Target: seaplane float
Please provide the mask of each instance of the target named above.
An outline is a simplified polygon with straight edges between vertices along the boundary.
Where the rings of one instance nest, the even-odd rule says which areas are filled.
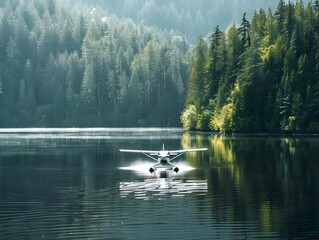
[[[148,150],[143,150],[123,149],[119,149],[120,152],[141,153],[150,159],[156,162],[149,170],[150,173],[157,173],[161,176],[165,175],[166,177],[167,172],[172,172],[178,173],[180,169],[171,162],[184,154],[184,153],[189,152],[193,152],[206,151],[209,149],[205,148],[196,148],[192,149],[176,150],[165,150],[165,147],[163,143],[163,147],[162,150],[158,151]]]

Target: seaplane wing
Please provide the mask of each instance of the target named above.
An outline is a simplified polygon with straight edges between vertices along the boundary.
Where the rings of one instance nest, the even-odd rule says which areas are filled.
[[[194,149],[190,149],[178,150],[172,150],[168,152],[171,154],[171,155],[183,153],[190,152],[206,151],[209,149],[206,148],[198,148]]]
[[[141,150],[140,150],[124,149],[119,149],[120,152],[124,152],[139,153],[153,155],[158,155],[158,151]]]
[[[174,160],[185,153],[190,152],[194,152],[205,151],[209,150],[206,148],[198,148],[194,149],[189,149],[179,150],[175,150],[169,151],[169,153],[171,156],[175,156],[171,158],[170,161],[173,161]]]
[[[158,156],[159,154],[159,152],[157,151],[141,150],[124,149],[123,149],[119,149],[120,152],[125,152],[136,153],[140,153],[146,156],[155,161],[156,161],[158,160],[154,157],[152,156]]]
[[[164,151],[164,150],[160,151],[141,150],[125,149],[119,149],[120,152],[125,152],[138,153],[147,154],[152,156],[156,156],[160,154],[160,153]],[[195,149],[174,150],[169,150],[165,151],[167,153],[171,155],[176,155],[188,152],[195,152],[202,151],[206,151],[209,149],[205,148],[197,148]]]

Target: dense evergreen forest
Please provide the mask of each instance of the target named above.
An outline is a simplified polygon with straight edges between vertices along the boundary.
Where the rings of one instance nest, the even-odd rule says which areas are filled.
[[[0,127],[64,127],[105,126],[175,126],[180,124],[179,116],[184,106],[184,101],[190,53],[186,39],[173,31],[163,31],[140,24],[135,24],[132,20],[125,18],[120,19],[113,15],[107,15],[101,8],[92,8],[78,1],[32,0],[26,1],[8,0],[0,2]]]
[[[195,47],[189,78],[189,86],[186,101],[186,106],[181,117],[183,125],[186,129],[212,130],[226,132],[319,132],[319,4],[318,0],[305,4],[301,1],[293,2],[280,0],[275,10],[264,10],[256,11],[250,21],[243,15],[242,20],[239,26],[233,25],[224,32],[217,26],[208,41],[200,37]]]
[[[242,19],[223,30],[225,22],[208,31],[210,14],[214,15],[218,9],[227,15],[225,8],[248,8],[247,3],[239,0],[225,1],[216,0],[214,6],[205,0],[195,6],[193,1],[158,1],[154,0],[142,1],[131,0],[115,1],[92,1],[34,0],[27,1],[7,0],[0,3],[0,127],[55,127],[124,126],[180,126],[181,121],[185,129],[210,130],[228,132],[319,132],[319,0],[304,3],[280,0],[276,7],[239,15]],[[199,37],[194,47],[189,39],[203,30],[212,33],[209,37]]]
[[[118,16],[128,17],[137,23],[143,23],[148,26],[152,26],[161,29],[168,29],[166,30],[174,29],[187,38],[191,42],[196,41],[197,37],[200,35],[206,36],[217,25],[226,29],[231,22],[239,22],[244,11],[250,19],[255,9],[263,8],[267,9],[270,7],[275,8],[279,0],[191,0],[106,0],[80,0],[83,2],[87,2],[94,3],[110,12],[115,14]]]

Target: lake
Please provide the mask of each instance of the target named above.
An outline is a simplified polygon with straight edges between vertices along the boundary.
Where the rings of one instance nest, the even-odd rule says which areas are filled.
[[[206,133],[187,133],[180,129],[154,129],[1,129],[0,134],[0,239],[184,239],[319,239],[319,138],[313,137],[227,136]],[[176,160],[176,164],[181,171],[169,178],[159,178],[149,173],[148,169],[152,164],[145,156],[132,153],[118,153],[120,148],[152,150],[161,150],[163,142],[168,150],[204,147],[209,148],[208,152],[188,153]]]

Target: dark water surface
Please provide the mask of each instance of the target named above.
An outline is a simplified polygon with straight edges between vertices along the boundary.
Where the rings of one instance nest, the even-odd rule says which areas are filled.
[[[319,239],[319,138],[293,137],[269,137],[219,136],[210,134],[186,133],[179,129],[19,129],[11,130],[5,129],[0,131],[0,239],[193,239]],[[157,178],[147,172],[151,163],[142,155],[119,153],[118,148],[161,150],[163,141],[167,149],[177,149],[201,147],[208,147],[209,151],[205,153],[189,153],[183,156],[175,163],[182,171],[171,178]]]

